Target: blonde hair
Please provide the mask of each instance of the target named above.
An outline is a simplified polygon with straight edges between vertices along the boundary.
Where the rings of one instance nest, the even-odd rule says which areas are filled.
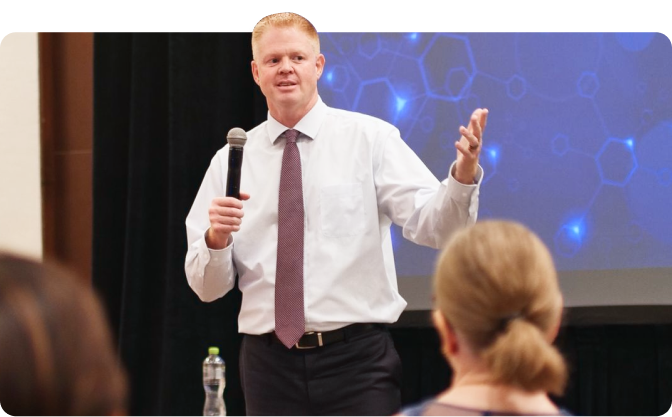
[[[298,29],[307,35],[312,42],[316,54],[320,54],[320,43],[318,34],[312,23],[303,17],[297,14],[289,12],[284,12],[267,16],[261,19],[255,26],[252,33],[252,47],[253,57],[256,61],[258,44],[262,36],[268,27],[275,27],[282,28],[293,27]]]
[[[567,377],[566,365],[561,355],[548,339],[561,314],[562,299],[552,258],[547,248],[537,236],[523,225],[509,221],[482,221],[455,234],[441,253],[435,270],[434,289],[436,306],[451,326],[466,338],[468,343],[484,361],[495,383],[510,385],[529,391],[541,390],[559,395],[563,391]]]
[[[126,375],[116,356],[111,334],[100,302],[92,289],[80,282],[68,272],[55,265],[6,254],[0,253],[0,404],[9,415],[106,415],[126,412],[127,390]]]

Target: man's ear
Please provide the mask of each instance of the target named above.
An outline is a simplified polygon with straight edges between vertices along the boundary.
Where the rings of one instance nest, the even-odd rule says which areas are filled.
[[[319,54],[317,58],[316,63],[317,79],[319,79],[323,73],[324,67],[326,60],[323,54]]]
[[[256,84],[259,85],[260,85],[259,79],[258,68],[258,67],[255,61],[253,61],[255,60],[251,61],[251,67],[253,78]]]

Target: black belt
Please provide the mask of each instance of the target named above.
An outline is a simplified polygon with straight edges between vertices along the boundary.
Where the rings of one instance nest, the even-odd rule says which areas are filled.
[[[321,332],[308,332],[304,334],[294,346],[296,349],[311,349],[324,346],[345,340],[355,336],[372,330],[376,328],[382,328],[382,325],[366,323],[355,323],[336,330]],[[273,342],[282,343],[274,332],[264,334],[260,336],[270,338]]]

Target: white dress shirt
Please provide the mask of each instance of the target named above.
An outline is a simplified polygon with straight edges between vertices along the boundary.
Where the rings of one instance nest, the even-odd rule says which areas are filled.
[[[382,120],[362,114],[331,108],[318,99],[317,105],[293,128],[301,132],[297,141],[301,159],[305,213],[304,254],[304,298],[306,331],[328,331],[354,323],[391,323],[396,321],[407,304],[398,292],[390,231],[391,221],[402,227],[404,237],[416,243],[439,248],[453,230],[475,223],[477,217],[479,184],[483,174],[480,166],[476,185],[463,185],[451,177],[440,183],[401,138],[398,129]],[[202,300],[209,302],[224,296],[235,284],[235,275],[239,273],[239,287],[243,294],[238,331],[249,334],[263,334],[274,330],[274,290],[276,263],[279,178],[285,141],[280,135],[287,129],[269,115],[268,120],[248,132],[243,159],[240,190],[250,194],[251,198],[243,203],[244,217],[239,231],[232,234],[228,247],[220,250],[208,249],[204,236],[210,226],[208,210],[213,198],[225,195],[228,159],[228,144],[213,157],[186,221],[188,244],[185,269],[189,285]]]

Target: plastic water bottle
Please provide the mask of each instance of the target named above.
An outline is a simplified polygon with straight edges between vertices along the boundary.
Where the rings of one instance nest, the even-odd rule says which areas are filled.
[[[219,355],[219,348],[211,346],[208,350],[209,356],[203,361],[203,384],[205,392],[205,402],[203,412],[203,416],[226,416],[226,411],[225,404],[223,398],[223,394],[225,386],[225,364],[223,360]]]

